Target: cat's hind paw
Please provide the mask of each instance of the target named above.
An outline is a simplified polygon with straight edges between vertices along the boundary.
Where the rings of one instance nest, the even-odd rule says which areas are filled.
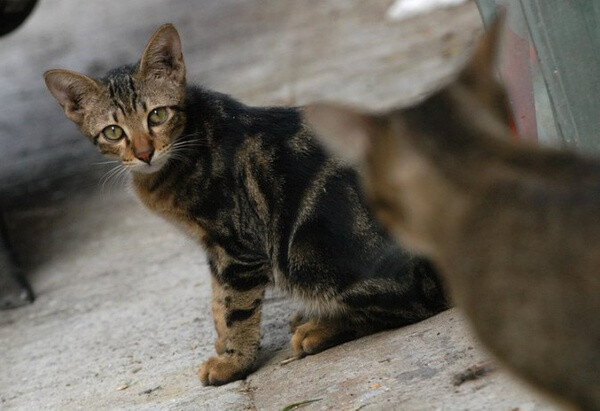
[[[220,356],[210,358],[202,364],[198,371],[198,376],[203,385],[222,385],[243,378],[249,373],[251,366],[246,364],[234,356],[230,355],[218,355]]]
[[[293,354],[298,358],[317,353],[330,347],[350,340],[356,338],[355,330],[339,328],[336,323],[322,322],[311,320],[306,323],[298,326],[292,336],[291,343]]]

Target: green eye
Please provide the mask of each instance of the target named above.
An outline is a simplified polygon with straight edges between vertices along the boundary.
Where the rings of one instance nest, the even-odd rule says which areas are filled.
[[[107,140],[113,141],[117,141],[124,137],[125,135],[124,131],[123,130],[120,126],[115,125],[111,125],[106,127],[105,127],[102,132],[102,133]]]
[[[165,107],[161,107],[159,108],[153,109],[150,113],[148,117],[148,122],[150,126],[156,126],[162,124],[166,121],[168,117],[168,113],[166,108]]]

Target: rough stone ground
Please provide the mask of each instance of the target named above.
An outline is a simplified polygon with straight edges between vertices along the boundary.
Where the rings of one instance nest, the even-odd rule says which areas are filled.
[[[488,358],[475,341],[459,311],[453,309],[421,323],[361,339],[285,365],[278,364],[289,356],[287,319],[293,308],[284,296],[272,292],[266,300],[260,368],[247,379],[220,387],[202,387],[196,377],[196,368],[213,350],[214,335],[209,308],[210,293],[208,268],[202,250],[169,225],[142,209],[122,181],[102,181],[106,169],[90,144],[80,137],[45,91],[40,75],[47,68],[66,67],[97,75],[113,65],[136,60],[151,33],[161,22],[175,22],[183,38],[189,77],[252,104],[298,104],[325,98],[377,108],[414,101],[452,73],[481,22],[473,3],[400,22],[385,21],[389,0],[203,1],[185,0],[175,1],[143,0],[88,2],[73,0],[46,0],[18,33],[0,41],[0,192],[15,248],[39,297],[34,305],[0,314],[0,409],[243,409],[278,410],[292,403],[318,399],[303,409],[400,409],[404,410],[455,409],[536,410],[553,408],[504,372],[498,370],[455,386],[455,376]]]

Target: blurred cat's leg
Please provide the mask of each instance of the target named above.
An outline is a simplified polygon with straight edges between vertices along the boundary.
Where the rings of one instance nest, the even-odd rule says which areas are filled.
[[[235,289],[230,284],[224,283],[213,276],[212,283],[212,310],[217,336],[215,346],[218,356],[209,358],[200,368],[198,375],[204,385],[220,385],[244,377],[251,369],[256,359],[260,343],[260,322],[263,297],[266,284],[262,283],[252,288],[245,290]]]
[[[8,252],[4,248],[0,248],[0,309],[4,309],[15,308],[32,302],[34,298],[30,287],[25,278],[20,275],[11,260]]]
[[[5,234],[0,220],[0,309],[6,309],[18,307],[30,303],[35,299],[31,288],[26,279],[22,276],[13,262],[11,254],[8,248],[8,242],[5,238]]]

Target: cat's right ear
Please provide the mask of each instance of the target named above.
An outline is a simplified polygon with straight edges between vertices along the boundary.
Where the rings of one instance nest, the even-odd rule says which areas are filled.
[[[375,131],[375,123],[374,116],[345,106],[327,103],[315,103],[307,106],[303,109],[303,115],[307,123],[316,133],[319,139],[330,151],[351,163],[360,163],[363,159],[370,146],[371,139]]]
[[[76,124],[81,125],[85,114],[85,103],[93,96],[97,95],[100,90],[99,84],[93,79],[85,75],[67,70],[57,69],[44,72],[44,79],[47,87],[54,97],[63,108],[66,116]]]
[[[473,52],[468,62],[459,75],[459,81],[473,88],[478,89],[488,86],[490,82],[495,81],[495,65],[499,52],[500,40],[505,19],[505,12],[501,11],[494,21],[477,41]]]
[[[178,32],[172,24],[164,24],[155,32],[149,41],[143,53],[139,66],[139,71],[143,77],[163,78],[167,78],[174,81],[179,84],[183,83],[185,79],[185,66],[183,58],[181,41]]]

